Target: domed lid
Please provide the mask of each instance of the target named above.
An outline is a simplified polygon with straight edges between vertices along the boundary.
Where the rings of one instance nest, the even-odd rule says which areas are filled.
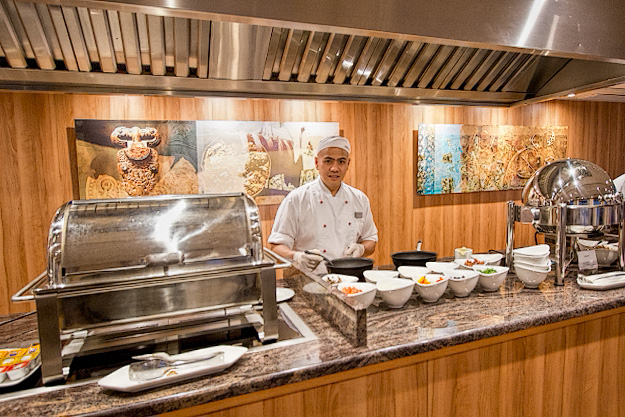
[[[575,205],[601,205],[614,200],[616,193],[616,189],[611,178],[602,168],[588,161],[577,159],[566,159],[553,162],[538,169],[525,185],[522,196],[523,203],[527,206],[551,206],[563,203]]]

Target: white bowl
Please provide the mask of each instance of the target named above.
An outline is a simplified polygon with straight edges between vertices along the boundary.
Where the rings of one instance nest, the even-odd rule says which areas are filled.
[[[529,267],[520,266],[515,263],[515,273],[518,278],[524,283],[525,287],[530,288],[537,288],[546,278],[551,269],[547,271],[534,269]]]
[[[422,277],[415,279],[416,289],[418,293],[424,302],[432,303],[437,301],[443,294],[446,289],[448,284],[449,278],[439,274],[427,274],[423,277],[430,283],[428,284],[420,283],[419,281]]]
[[[377,288],[382,298],[390,308],[401,308],[407,302],[411,295],[415,284],[413,280],[398,278],[383,278],[377,281]]]
[[[487,292],[495,291],[504,283],[509,267],[494,266],[488,265],[486,266],[474,266],[474,270],[479,273],[479,282],[483,289]],[[495,272],[490,274],[482,272],[482,271],[490,268],[495,270]]]
[[[485,254],[474,254],[473,257],[475,259],[487,263],[485,264],[496,265],[500,265],[501,260],[503,259],[503,255],[499,253],[489,253]]]
[[[515,255],[530,256],[534,257],[539,256],[549,255],[550,251],[549,245],[545,244],[536,245],[515,249],[513,251],[514,256]]]
[[[343,288],[348,287],[353,287],[362,291],[355,294],[346,294],[346,296],[353,299],[357,301],[361,304],[366,308],[371,305],[375,297],[377,290],[376,285],[371,283],[355,282],[351,283],[342,283],[337,285],[337,289],[342,292]]]
[[[609,266],[617,260],[619,255],[619,251],[617,250],[602,248],[595,249],[597,261],[600,266]]]
[[[448,285],[452,293],[457,297],[467,297],[472,290],[476,287],[479,276],[479,272],[472,270],[454,270],[450,271],[447,271],[443,274],[450,279]]]
[[[514,260],[532,264],[538,264],[545,265],[550,262],[549,254],[545,255],[535,256],[529,256],[514,254],[513,257]]]
[[[400,272],[391,270],[367,270],[363,272],[364,277],[367,282],[376,283],[378,280],[386,278],[397,278]]]
[[[451,270],[458,268],[458,264],[454,262],[426,262],[426,267],[435,273],[442,274],[444,271]]]
[[[456,263],[460,269],[467,269],[472,270],[474,265],[479,265],[483,266],[487,264],[483,261],[479,261],[473,258],[469,258],[471,259],[457,259],[453,262]],[[477,262],[481,262],[479,264],[475,263]]]
[[[358,281],[358,277],[349,275],[335,274],[325,274],[321,279],[326,282],[334,285],[342,283],[349,283],[356,282]]]
[[[538,271],[545,272],[549,272],[551,269],[551,263],[546,264],[546,266],[533,264],[519,261],[514,261],[514,265],[516,269],[516,267],[520,267],[528,269],[532,269]]]
[[[514,257],[513,260],[514,264],[520,264],[524,266],[543,268],[551,268],[551,261],[548,257],[544,258],[536,259],[527,259],[523,257]]]
[[[397,268],[401,277],[413,279],[417,279],[424,275],[432,272],[431,270],[425,267],[415,266],[401,266]]]

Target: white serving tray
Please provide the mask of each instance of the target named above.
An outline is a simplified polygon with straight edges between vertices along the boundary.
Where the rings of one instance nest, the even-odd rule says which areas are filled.
[[[223,371],[239,360],[244,353],[248,351],[247,347],[222,345],[213,347],[206,348],[171,356],[172,359],[188,359],[202,355],[207,355],[213,352],[224,351],[224,361],[219,363],[210,365],[198,366],[189,365],[178,368],[174,368],[176,374],[167,374],[161,377],[147,381],[131,381],[129,378],[129,365],[124,366],[99,380],[98,384],[104,388],[126,392],[136,392],[162,386],[189,379],[212,374]]]
[[[600,277],[604,279],[598,279],[594,282],[590,283],[582,279],[578,276],[577,281],[578,285],[584,289],[599,290],[606,290],[618,288],[625,287],[625,272],[619,271],[616,271],[594,276],[596,277]],[[622,279],[618,279],[619,276]]]
[[[7,375],[6,379],[1,382],[0,383],[0,388],[14,386],[20,383],[28,378],[35,372],[39,369],[41,365],[39,364],[38,364],[32,368],[25,376],[16,380],[10,380]]]

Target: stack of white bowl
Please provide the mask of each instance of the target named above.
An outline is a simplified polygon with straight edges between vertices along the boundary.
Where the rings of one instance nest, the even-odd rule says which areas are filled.
[[[537,288],[551,270],[550,249],[549,245],[545,244],[538,245],[521,248],[513,250],[514,266],[515,272],[517,276],[524,284],[528,288]]]

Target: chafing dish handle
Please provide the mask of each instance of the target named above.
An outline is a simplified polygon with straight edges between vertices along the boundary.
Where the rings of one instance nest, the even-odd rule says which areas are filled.
[[[278,261],[281,263],[278,263],[274,264],[273,268],[276,269],[287,268],[291,266],[291,262],[285,258],[265,247],[264,250],[270,257],[274,259],[274,261]]]
[[[47,271],[43,271],[39,276],[29,283],[10,298],[14,302],[30,301],[34,300],[34,295],[28,295],[24,296],[23,294],[29,291],[34,287],[41,283],[47,275]]]

